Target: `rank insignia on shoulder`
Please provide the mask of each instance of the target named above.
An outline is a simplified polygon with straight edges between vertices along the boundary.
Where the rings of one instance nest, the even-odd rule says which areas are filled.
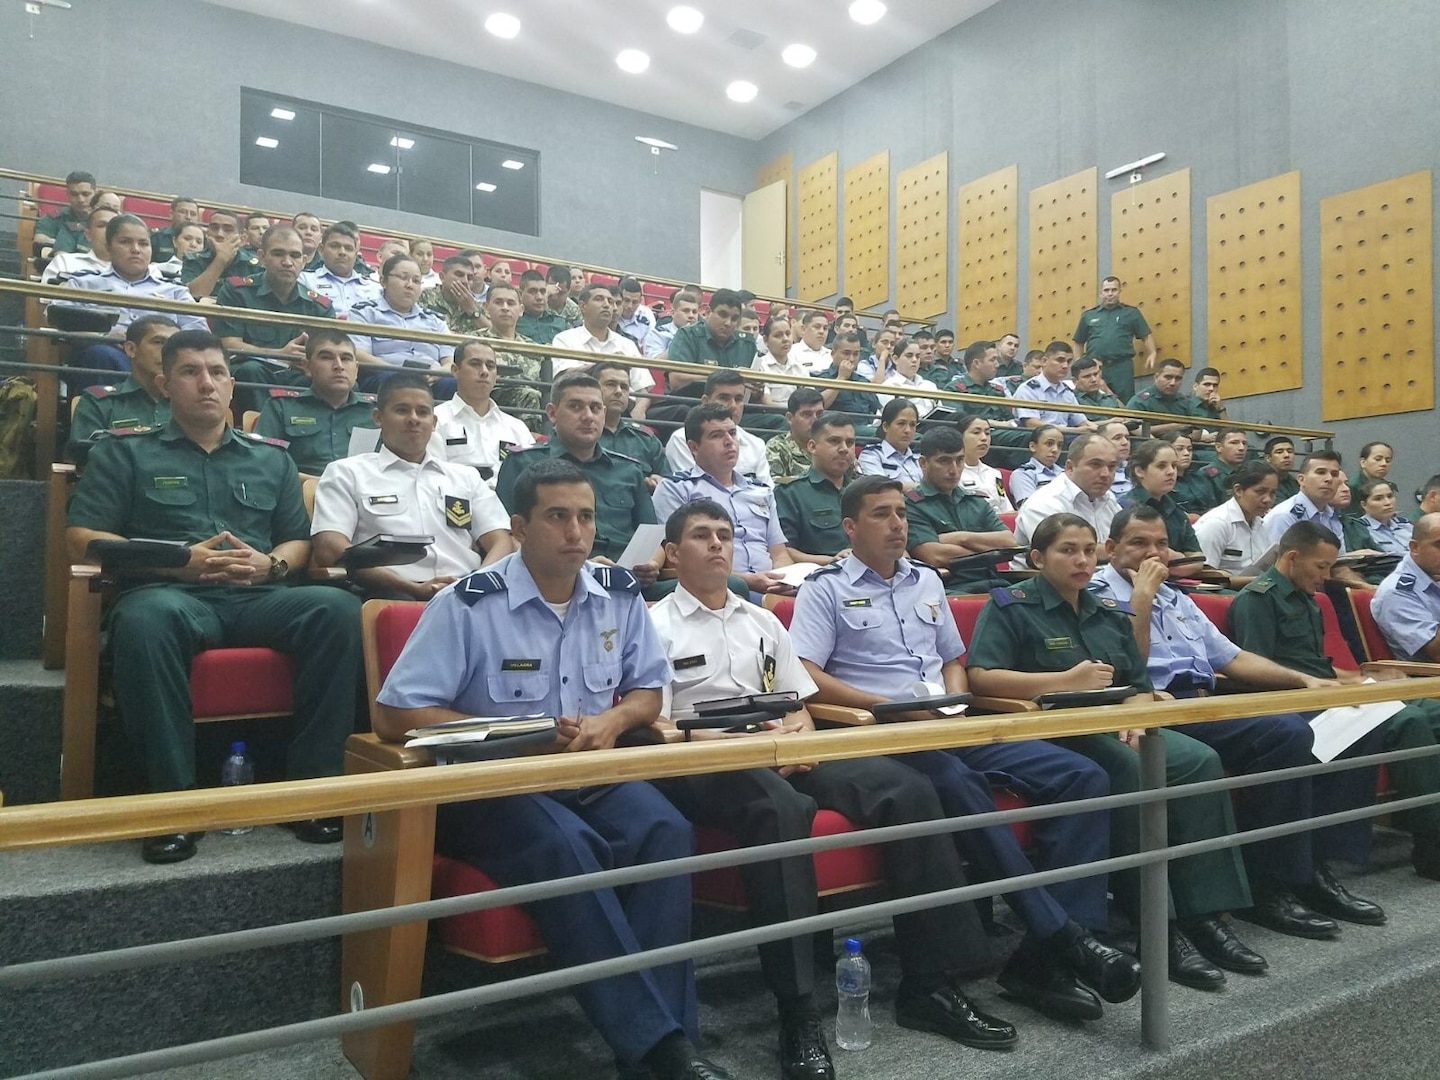
[[[1297,501],[1292,507],[1290,511],[1293,516],[1303,519],[1305,511],[1303,505]]]
[[[113,385],[98,385],[86,388],[85,393],[97,399],[103,398],[115,392],[118,388]]]
[[[362,403],[373,405],[378,402],[378,396],[375,394],[363,393],[358,395],[359,401]]]
[[[297,398],[301,396],[301,391],[295,388],[283,387],[274,387],[270,389],[270,396],[273,398]]]
[[[1210,465],[1212,466],[1207,466],[1202,470],[1202,474],[1208,478],[1214,478],[1219,476],[1219,471],[1216,466]]]
[[[1272,589],[1274,585],[1274,579],[1262,577],[1248,584],[1243,591],[1249,591],[1262,594],[1266,593]]]
[[[906,498],[911,501],[918,503],[923,501],[924,496],[916,489],[912,489],[906,493]]]
[[[837,573],[842,569],[843,561],[837,561],[820,567],[809,575],[805,580],[808,582],[824,575]]]
[[[249,276],[235,275],[226,278],[226,283],[234,287],[239,288],[247,286],[254,283],[254,278]]]
[[[640,583],[633,573],[623,567],[604,565],[598,565],[591,568],[592,575],[601,586],[609,591],[639,593],[641,589]]]
[[[330,298],[313,290],[306,290],[307,298],[317,303],[321,306],[327,308],[332,307],[332,302]]]
[[[1018,600],[1025,600],[1028,595],[1027,591],[1020,587],[1005,587],[1001,586],[990,590],[990,596],[993,602],[999,607],[1005,607]]]
[[[138,425],[129,427],[118,426],[107,429],[106,434],[112,436],[122,436],[144,434],[158,429],[149,425]]]
[[[1397,580],[1397,588],[1406,591],[1412,591],[1416,581],[1415,575],[1405,574],[1399,576]]]
[[[1133,614],[1133,610],[1128,603],[1109,597],[1098,598],[1100,605],[1105,608],[1115,610],[1128,615]]]
[[[289,442],[285,440],[268,437],[252,432],[242,432],[239,433],[244,437],[254,442],[271,445],[283,450],[288,448]]]
[[[445,503],[445,510],[447,522],[453,527],[462,528],[468,528],[472,521],[472,514],[469,500],[457,497],[447,496]]]
[[[479,570],[457,581],[454,587],[457,596],[468,606],[473,606],[483,595],[502,593],[508,591],[508,586],[504,578],[496,571]]]

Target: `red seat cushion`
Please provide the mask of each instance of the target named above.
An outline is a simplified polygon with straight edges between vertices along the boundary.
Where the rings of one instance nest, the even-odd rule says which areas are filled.
[[[986,594],[949,597],[950,610],[963,641],[967,643],[973,640],[976,622],[980,612],[989,598]]]
[[[446,947],[493,962],[544,952],[546,946],[533,920],[520,907],[510,906],[445,918],[437,921],[437,933]],[[497,886],[488,876],[465,862],[436,854],[432,874],[432,894],[435,899],[495,890]]]
[[[293,665],[289,656],[268,648],[223,648],[203,651],[194,658],[191,671],[192,715],[198,720],[227,716],[254,716],[266,714],[289,714],[292,710]]]
[[[871,845],[818,852],[814,856],[818,895],[826,895],[875,885],[883,881],[883,869],[878,847]],[[694,875],[691,892],[696,901],[736,909],[747,907],[743,884],[738,869],[730,867]],[[811,837],[838,835],[856,831],[856,826],[842,815],[832,810],[820,809],[812,823]],[[734,850],[738,846],[733,837],[719,830],[701,827],[696,830],[697,852],[708,853]]]
[[[1005,528],[1013,533],[1018,519],[1018,511],[1012,511],[1010,512],[1000,513],[998,516]],[[1008,471],[1001,470],[1005,473],[1006,492],[1009,492],[1009,478]]]
[[[425,608],[425,603],[418,601],[390,603],[380,611],[376,619],[375,632],[377,660],[380,678],[382,682],[396,661]]]
[[[1337,670],[1357,671],[1360,665],[1355,659],[1339,623],[1337,613],[1331,599],[1326,593],[1316,591],[1315,598],[1321,612],[1323,631],[1323,650]]]
[[[1191,598],[1211,623],[1223,634],[1228,634],[1228,614],[1232,597],[1200,592],[1191,594]]]
[[[1394,659],[1393,653],[1373,617],[1371,606],[1373,594],[1365,590],[1351,589],[1349,595],[1351,605],[1369,660],[1377,661]]]
[[[788,631],[794,612],[794,599],[788,597],[779,600],[771,611]]]

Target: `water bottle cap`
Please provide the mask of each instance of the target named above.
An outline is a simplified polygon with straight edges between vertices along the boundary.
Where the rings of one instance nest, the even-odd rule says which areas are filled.
[[[231,748],[232,755],[243,755],[246,751],[246,744],[242,741],[237,741],[232,743]]]
[[[847,938],[845,941],[845,947],[848,954],[853,955],[860,955],[862,946],[860,939],[855,938]]]

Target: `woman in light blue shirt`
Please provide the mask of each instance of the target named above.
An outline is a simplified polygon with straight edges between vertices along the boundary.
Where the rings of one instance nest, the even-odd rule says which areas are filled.
[[[921,476],[919,457],[910,449],[915,438],[919,415],[915,404],[907,398],[897,397],[891,399],[882,409],[879,430],[881,441],[868,446],[860,453],[857,464],[858,471],[864,475],[878,475],[901,482],[907,491],[920,484]]]
[[[350,333],[360,361],[364,363],[448,370],[454,346],[390,337],[365,337],[363,324],[436,333],[449,333],[449,327],[440,314],[417,304],[424,272],[410,255],[398,254],[386,259],[381,272],[382,296],[378,299],[356,303],[349,311]],[[377,380],[373,369],[362,377],[362,383],[368,390]]]
[[[1359,519],[1368,531],[1375,549],[1388,554],[1408,555],[1413,529],[1413,524],[1398,513],[1397,494],[1395,486],[1384,478],[1363,482],[1355,494],[1364,515]]]

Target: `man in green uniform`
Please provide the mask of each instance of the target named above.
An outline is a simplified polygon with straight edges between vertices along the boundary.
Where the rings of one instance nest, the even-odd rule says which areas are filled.
[[[1312,676],[1354,685],[1366,679],[1359,671],[1337,670],[1325,652],[1322,614],[1313,594],[1329,579],[1340,548],[1336,537],[1327,527],[1309,519],[1292,524],[1280,537],[1275,565],[1245,587],[1232,602],[1229,613],[1229,632],[1235,643],[1281,665]],[[1341,754],[1350,756],[1435,745],[1440,734],[1440,700],[1415,700]],[[1388,763],[1387,770],[1401,800],[1440,791],[1440,756]],[[1440,803],[1405,813],[1405,826],[1423,840],[1416,846],[1417,869],[1427,865],[1433,878],[1440,863],[1435,846],[1440,844]],[[1357,769],[1335,776],[1355,779],[1349,806],[1369,805],[1376,785],[1372,769]],[[1361,849],[1352,861],[1363,861],[1363,843],[1355,842]],[[1368,837],[1369,821],[1360,823]]]
[[[1202,514],[1224,503],[1232,497],[1231,478],[1235,470],[1245,460],[1248,453],[1248,437],[1242,429],[1228,428],[1217,433],[1215,449],[1216,459],[1215,464],[1202,464],[1196,459],[1177,481],[1172,497],[1188,512]]]
[[[264,270],[258,257],[249,253],[242,253],[243,241],[239,216],[230,210],[212,210],[206,229],[206,246],[200,251],[186,256],[182,262],[180,280],[197,300],[214,295],[222,281],[230,278],[254,276]]]
[[[1127,402],[1126,408],[1154,414],[1181,418],[1182,423],[1151,423],[1151,434],[1157,437],[1182,427],[1199,427],[1193,421],[1199,416],[1191,399],[1181,392],[1185,368],[1179,360],[1168,358],[1160,362],[1154,377],[1153,387],[1133,395]]]
[[[990,422],[992,447],[1000,451],[995,455],[1000,465],[1012,467],[1027,459],[1030,431],[1021,425],[1014,410],[1001,405],[989,406],[966,402],[955,402],[952,407],[962,412],[980,415]],[[963,355],[963,368],[948,388],[961,393],[972,394],[1002,401],[1010,399],[993,381],[997,378],[999,358],[998,347],[994,342],[978,341],[967,346]]]
[[[1226,411],[1219,389],[1222,376],[1218,369],[1208,366],[1199,370],[1194,376],[1191,395],[1194,414],[1218,425],[1227,418]]]
[[[540,344],[550,344],[558,333],[570,328],[570,324],[559,311],[550,308],[548,303],[550,287],[545,276],[538,271],[531,269],[523,272],[520,277],[520,301],[523,309],[516,326],[518,333]]]
[[[549,360],[539,354],[505,350],[500,343],[510,341],[533,344],[533,340],[518,332],[517,325],[521,310],[519,290],[508,282],[492,281],[485,295],[483,313],[490,327],[476,332],[476,337],[492,342],[503,377],[532,384],[548,381]],[[543,394],[537,385],[517,385],[498,385],[492,395],[495,402],[518,416],[533,432],[543,431],[544,419],[539,414]]]
[[[1121,282],[1111,275],[1101,282],[1101,304],[1082,313],[1073,338],[1082,353],[1089,353],[1100,357],[1104,366],[1104,378],[1112,393],[1122,401],[1129,401],[1135,392],[1134,374],[1135,340],[1140,338],[1145,354],[1145,369],[1154,370],[1156,359],[1156,346],[1153,335],[1141,312],[1136,307],[1120,303]]]
[[[664,444],[646,427],[624,417],[630,403],[629,380],[629,367],[612,360],[601,360],[583,372],[599,382],[605,406],[605,417],[599,445],[603,448],[638,462],[645,471],[647,487],[653,492],[660,480],[670,471],[666,462]]]
[[[328,328],[311,332],[307,337],[302,368],[309,380],[309,389],[275,388],[263,406],[255,426],[255,433],[288,443],[287,451],[301,473],[318,478],[330,463],[347,456],[352,430],[371,426],[375,395],[357,393],[358,363],[353,342],[343,330]]]
[[[452,255],[442,262],[441,281],[420,293],[418,304],[440,314],[451,332],[460,335],[472,335],[485,328],[487,321],[472,290],[473,272],[470,261],[461,255]]]
[[[193,198],[178,196],[171,200],[171,224],[151,232],[152,262],[163,263],[175,256],[174,240],[176,235],[185,225],[198,223],[200,219],[199,205]]]
[[[54,213],[40,217],[35,224],[34,243],[37,249],[50,246],[55,252],[85,250],[77,245],[83,243],[86,223],[96,189],[96,181],[91,173],[73,170],[65,179],[67,205]]]
[[[905,508],[908,525],[908,556],[940,569],[949,569],[954,559],[1016,545],[1015,535],[1002,524],[986,497],[959,487],[964,464],[963,437],[954,427],[934,427],[924,433],[920,445],[922,480],[918,487],[906,494]],[[1003,583],[990,565],[960,572],[952,571],[946,590],[950,595],[981,592]]]
[[[833,411],[822,413],[811,423],[806,445],[812,466],[799,478],[777,487],[775,496],[780,523],[792,559],[797,562],[831,563],[849,552],[849,542],[842,525],[841,498],[844,486],[857,475],[855,468],[855,431],[852,421],[845,415]]]
[[[1295,462],[1295,445],[1291,437],[1281,435],[1273,437],[1266,441],[1264,448],[1264,459],[1277,469],[1279,477],[1275,498],[1276,504],[1298,494],[1300,490],[1299,483],[1292,470]]]
[[[549,442],[507,454],[496,479],[496,493],[505,507],[513,513],[515,484],[521,474],[533,464],[558,457],[574,462],[584,471],[595,490],[595,535],[590,560],[611,565],[621,556],[639,524],[656,524],[656,515],[642,465],[634,459],[601,447],[600,441],[606,409],[599,382],[587,375],[576,375],[560,381],[545,412],[555,430]],[[663,560],[663,546],[658,544],[651,559],[628,568],[646,588],[654,584]]]
[[[227,278],[216,295],[218,305],[320,318],[334,317],[329,299],[297,282],[305,261],[298,232],[291,226],[281,224],[267,230],[262,240],[263,273],[252,276]],[[291,324],[268,322],[248,322],[215,316],[210,323],[227,350],[259,349],[283,352],[299,359],[305,355],[306,328]],[[253,358],[231,361],[235,381],[286,386],[306,386],[309,381],[305,373],[281,361]],[[246,389],[236,395],[245,411],[258,411],[268,396],[264,390]]]
[[[144,315],[132,321],[127,328],[123,348],[131,364],[131,373],[119,386],[89,386],[77,401],[71,421],[71,438],[66,454],[73,463],[84,464],[93,440],[101,432],[163,426],[170,417],[169,403],[160,390],[158,381],[162,371],[161,355],[164,342],[180,329],[176,323],[163,315]]]
[[[189,680],[191,658],[205,647],[266,645],[291,655],[294,665],[294,734],[286,754],[286,774],[291,779],[340,774],[345,740],[354,728],[360,653],[359,599],[342,589],[288,584],[309,558],[309,529],[295,466],[269,439],[240,433],[229,425],[232,380],[219,339],[207,331],[191,330],[173,334],[163,346],[159,387],[171,402],[171,418],[163,427],[117,435],[95,447],[68,511],[67,546],[74,561],[89,561],[91,542],[141,536],[190,544],[190,560],[183,568],[155,572],[164,582],[125,591],[108,612],[116,701],[126,732],[144,760],[152,791],[192,789],[197,781]],[[149,837],[141,850],[148,862],[176,862],[196,854],[196,833]],[[340,819],[297,823],[294,830],[303,841],[339,841]]]
[[[668,359],[675,362],[745,369],[752,367],[756,354],[754,336],[737,332],[744,303],[739,293],[730,289],[717,289],[712,294],[710,304],[699,321],[676,332],[668,350]],[[671,373],[669,377],[671,393],[688,384],[703,380],[703,376]]]
[[[1024,372],[1020,353],[1020,338],[1015,332],[1006,332],[996,339],[995,344],[997,351],[997,377],[1019,376]]]
[[[1102,361],[1094,355],[1086,355],[1075,361],[1071,370],[1076,399],[1083,407],[1088,418],[1098,420],[1110,414],[1103,411],[1090,411],[1126,407],[1119,398],[1105,389],[1102,380]]]
[[[811,459],[807,447],[813,422],[824,410],[823,396],[819,391],[809,387],[797,387],[788,396],[785,417],[789,430],[766,441],[766,455],[773,482],[781,486],[803,475],[811,468]]]

